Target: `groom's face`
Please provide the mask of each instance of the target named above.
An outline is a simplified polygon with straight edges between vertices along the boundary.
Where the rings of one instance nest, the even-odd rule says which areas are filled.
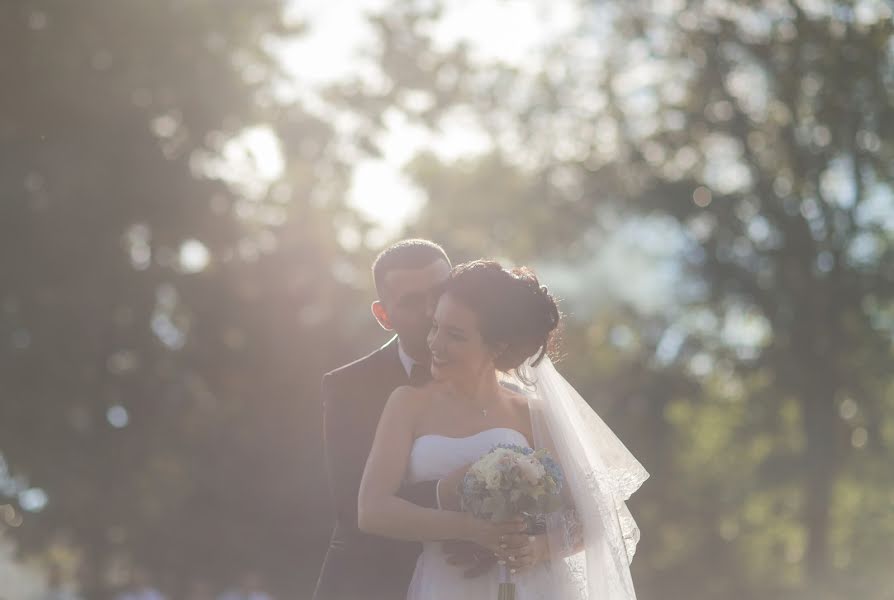
[[[407,353],[416,360],[426,362],[429,356],[426,337],[430,328],[432,314],[442,287],[450,272],[450,265],[442,259],[438,259],[428,265],[418,268],[392,269],[384,275],[383,297],[380,301],[384,308],[391,329],[398,334],[402,346]]]

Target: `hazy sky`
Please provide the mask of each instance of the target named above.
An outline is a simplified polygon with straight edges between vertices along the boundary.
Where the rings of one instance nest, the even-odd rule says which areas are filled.
[[[377,65],[374,59],[377,40],[366,16],[387,6],[390,0],[293,0],[287,17],[306,24],[309,31],[281,48],[283,62],[296,83],[292,92],[308,108],[321,114],[327,111],[313,91],[340,80],[359,77],[367,81],[377,77]],[[489,142],[470,117],[458,112],[441,125],[441,131],[433,133],[408,123],[397,110],[385,116],[387,130],[379,141],[385,155],[381,160],[365,159],[356,163],[349,203],[381,224],[383,244],[423,203],[426,196],[401,173],[402,167],[422,149],[432,150],[446,160],[477,154],[489,149]],[[473,59],[508,62],[522,68],[536,68],[536,49],[577,28],[580,17],[575,0],[447,0],[444,15],[431,35],[442,50],[464,41]],[[583,289],[615,281],[616,297],[599,294],[603,301],[623,301],[632,303],[645,313],[654,312],[671,301],[665,292],[675,275],[673,267],[659,258],[670,255],[676,242],[662,224],[643,221],[635,227],[623,228],[601,242],[598,253],[589,264],[545,265],[565,296],[583,315],[600,308],[592,303],[594,295]],[[244,139],[259,161],[262,179],[276,178],[281,163],[275,138],[270,130],[253,130]],[[657,239],[650,252],[643,249],[647,239]],[[245,149],[233,146],[231,160]]]
[[[624,226],[600,241],[591,261],[585,264],[546,264],[540,265],[574,312],[583,317],[601,309],[606,302],[627,302],[646,314],[665,311],[674,304],[673,291],[680,283],[680,273],[675,257],[682,243],[678,229],[664,220],[645,219]],[[295,81],[295,91],[308,108],[324,110],[312,91],[346,78],[376,76],[376,62],[371,58],[377,40],[365,17],[389,4],[389,0],[293,0],[288,17],[308,24],[308,33],[282,47],[282,60]],[[352,205],[382,224],[383,243],[424,201],[424,191],[415,189],[400,170],[420,149],[430,149],[447,160],[487,151],[489,142],[469,118],[457,113],[436,134],[411,125],[396,111],[386,116],[387,131],[379,141],[385,156],[380,160],[366,159],[357,163],[349,199]],[[462,41],[468,44],[472,57],[488,61],[501,60],[523,68],[532,65],[532,51],[577,27],[579,17],[574,0],[448,0],[445,14],[432,35],[443,49]],[[270,130],[256,129],[245,135],[245,143],[255,155],[258,163],[247,168],[260,170],[260,179],[273,180],[282,166],[275,137]],[[763,336],[763,326],[748,326],[748,339]],[[245,149],[234,145],[230,159],[236,162]],[[747,315],[737,315],[734,320],[740,324]],[[594,286],[602,290],[597,296],[591,292]]]
[[[390,234],[424,202],[424,192],[413,188],[400,169],[422,148],[431,149],[445,159],[452,159],[485,151],[488,147],[486,138],[459,112],[444,125],[443,131],[436,135],[409,124],[396,112],[385,119],[389,129],[380,141],[385,153],[382,160],[363,160],[356,165],[350,203],[378,221]],[[460,41],[467,42],[473,57],[488,61],[499,60],[520,65],[538,47],[575,27],[578,16],[572,0],[448,0],[442,19],[431,35],[441,48],[448,48]],[[386,0],[293,0],[288,12],[289,17],[308,24],[308,33],[285,46],[282,55],[286,66],[295,79],[297,89],[308,89],[371,72],[375,77],[376,64],[367,57],[377,43],[365,15],[379,11],[390,3]],[[269,176],[276,173],[275,141],[264,134],[254,133],[254,152],[262,159]]]

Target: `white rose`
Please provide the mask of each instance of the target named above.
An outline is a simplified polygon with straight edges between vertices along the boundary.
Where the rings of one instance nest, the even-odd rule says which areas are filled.
[[[487,489],[492,490],[496,490],[500,488],[501,479],[501,475],[500,471],[496,469],[492,469],[486,473],[484,479]]]
[[[545,469],[538,461],[526,456],[518,461],[518,466],[520,470],[522,477],[527,480],[530,484],[535,485],[545,476]]]
[[[480,459],[474,464],[473,469],[474,471],[483,475],[492,470],[496,467],[497,457],[492,454],[487,454]]]
[[[487,456],[498,462],[505,457],[514,458],[517,454],[516,452],[510,449],[506,448],[496,448],[491,452]]]

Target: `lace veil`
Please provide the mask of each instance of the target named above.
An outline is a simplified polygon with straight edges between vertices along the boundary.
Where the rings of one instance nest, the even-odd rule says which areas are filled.
[[[547,448],[562,468],[565,478],[566,510],[546,516],[546,532],[549,537],[554,596],[563,600],[636,600],[629,567],[639,539],[639,530],[625,503],[648,477],[648,473],[596,413],[555,368],[547,356],[536,366],[530,366],[530,358],[509,381],[519,387],[529,400],[535,448]]]

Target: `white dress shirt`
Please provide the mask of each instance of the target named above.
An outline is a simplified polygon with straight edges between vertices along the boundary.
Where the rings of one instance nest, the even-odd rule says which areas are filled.
[[[398,350],[399,358],[409,379],[413,367],[417,362],[406,353],[400,343],[400,340],[398,340]]]

